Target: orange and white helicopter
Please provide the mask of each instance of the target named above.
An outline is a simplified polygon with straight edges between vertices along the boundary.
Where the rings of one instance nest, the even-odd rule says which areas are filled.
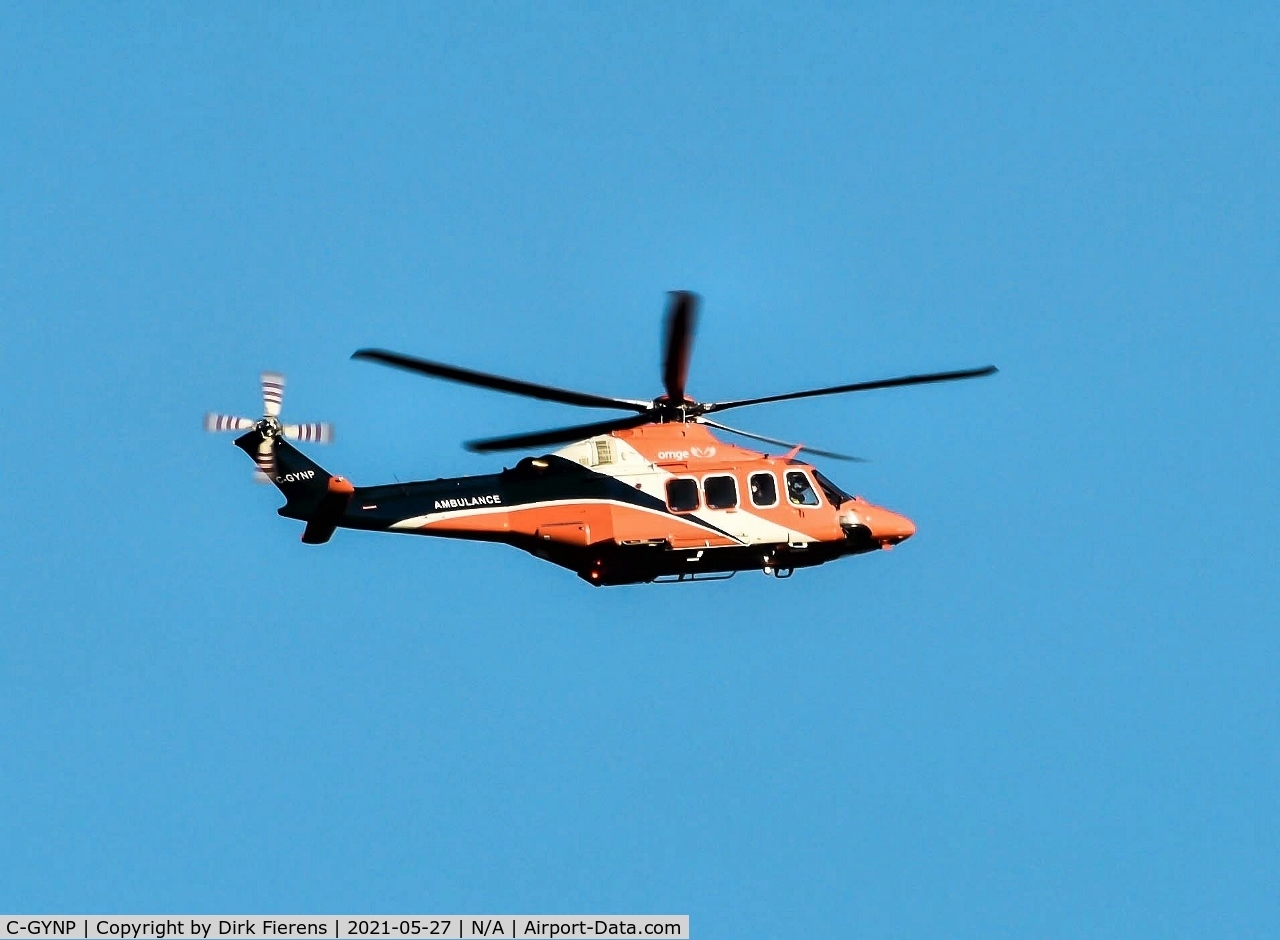
[[[325,543],[338,527],[506,543],[568,569],[594,585],[725,578],[746,569],[788,578],[795,569],[893,546],[912,536],[916,526],[907,518],[847,493],[798,456],[803,453],[843,460],[858,459],[736,430],[707,417],[733,408],[792,399],[980,377],[997,372],[994,367],[915,375],[731,401],[699,402],[686,395],[686,381],[697,314],[698,295],[683,291],[670,294],[662,375],[665,394],[650,401],[594,395],[487,374],[378,349],[359,349],[353,357],[465,384],[564,404],[628,412],[599,422],[467,443],[472,451],[534,450],[557,444],[567,445],[494,474],[360,487],[319,467],[286,440],[329,442],[333,433],[329,424],[282,424],[279,419],[284,379],[270,372],[263,375],[264,416],[259,420],[209,413],[205,429],[247,431],[235,441],[287,498],[278,514],[305,521],[304,543]],[[773,457],[713,437],[711,428],[787,449]]]

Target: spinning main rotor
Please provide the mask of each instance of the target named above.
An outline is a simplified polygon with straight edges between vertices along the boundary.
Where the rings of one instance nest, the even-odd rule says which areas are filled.
[[[789,448],[800,446],[733,428],[705,417],[710,414],[752,405],[803,398],[982,377],[997,372],[994,366],[963,370],[912,375],[753,398],[716,402],[699,402],[686,395],[686,383],[698,311],[699,295],[688,291],[671,291],[667,314],[662,376],[665,394],[649,401],[601,396],[479,372],[380,349],[360,349],[351,356],[450,381],[527,397],[583,407],[628,411],[633,413],[597,422],[467,442],[466,447],[475,452],[522,450],[570,442],[650,423],[692,421],[752,439]],[[854,457],[808,447],[800,447],[810,453],[835,459],[858,460]]]

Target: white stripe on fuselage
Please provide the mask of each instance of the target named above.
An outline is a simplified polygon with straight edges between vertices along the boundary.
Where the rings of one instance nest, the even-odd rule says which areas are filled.
[[[584,498],[540,501],[502,506],[450,511],[413,517],[391,524],[388,528],[400,530],[419,530],[433,523],[452,521],[461,518],[471,518],[545,508],[596,505],[611,505],[648,513],[665,520],[675,520],[706,530],[708,534],[730,538],[742,544],[749,544],[729,531],[718,531],[701,518],[692,514],[675,514],[619,500]]]

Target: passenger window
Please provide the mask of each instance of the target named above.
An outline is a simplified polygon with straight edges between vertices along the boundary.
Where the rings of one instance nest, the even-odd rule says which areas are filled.
[[[706,478],[703,485],[706,504],[708,509],[728,509],[735,508],[738,504],[736,481],[733,476],[715,476]]]
[[[786,477],[788,497],[791,504],[798,506],[816,506],[820,504],[817,495],[805,474],[800,471],[787,471]]]
[[[668,507],[675,512],[686,512],[696,510],[699,506],[698,486],[696,480],[684,478],[686,479],[673,479],[668,481],[666,489]]]
[[[776,480],[772,473],[764,472],[759,472],[751,475],[749,479],[751,499],[754,506],[761,507],[771,507],[778,503]]]

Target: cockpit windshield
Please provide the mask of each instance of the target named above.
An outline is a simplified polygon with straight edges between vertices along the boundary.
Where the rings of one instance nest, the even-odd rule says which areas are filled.
[[[813,475],[829,502],[834,506],[838,506],[844,502],[855,498],[844,491],[820,472],[815,469]]]

